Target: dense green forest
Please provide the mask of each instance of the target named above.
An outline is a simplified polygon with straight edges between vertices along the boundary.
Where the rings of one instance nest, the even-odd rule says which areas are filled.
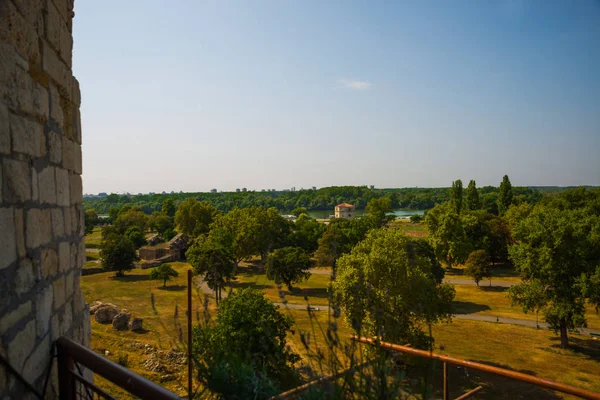
[[[372,198],[390,197],[392,209],[429,209],[450,199],[450,188],[410,188],[388,189],[371,189],[367,187],[349,186],[327,187],[316,190],[282,191],[259,191],[209,193],[205,192],[193,193],[175,193],[128,195],[111,194],[104,197],[97,197],[87,196],[84,200],[85,209],[93,209],[100,214],[107,214],[111,208],[120,208],[125,205],[136,206],[148,214],[161,210],[162,204],[166,199],[172,199],[177,207],[184,200],[191,197],[201,201],[206,201],[222,212],[227,212],[236,207],[260,206],[266,208],[274,207],[283,212],[291,212],[294,208],[302,207],[308,210],[333,210],[334,206],[344,201],[353,204],[359,209],[363,209]],[[498,188],[493,186],[479,187],[483,208],[492,213],[497,213]],[[538,202],[542,196],[541,192],[527,187],[514,187],[515,202],[525,201],[532,204]]]

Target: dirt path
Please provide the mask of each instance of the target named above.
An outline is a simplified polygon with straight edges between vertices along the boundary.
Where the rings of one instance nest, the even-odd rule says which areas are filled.
[[[486,315],[482,315],[475,313],[469,314],[458,314],[454,315],[454,318],[459,319],[479,321],[493,323],[509,324],[536,328],[536,322],[531,320],[515,319],[511,318],[497,317]],[[203,280],[198,277],[195,281],[197,287],[204,293],[210,295],[214,295],[214,293]],[[299,310],[307,310],[307,304],[293,304],[289,303],[285,304],[277,302],[274,304],[284,308]],[[600,335],[600,330],[584,328],[578,328],[579,332],[584,335],[588,335],[592,334]],[[311,306],[314,311],[329,311],[329,306],[320,306]],[[448,282],[455,284],[470,284],[475,285],[474,281],[458,280],[454,279],[451,281],[460,281],[458,282]],[[503,284],[496,286],[508,287],[514,283],[510,282],[496,282]],[[544,322],[539,323],[540,328],[548,329],[548,324]],[[226,289],[222,294],[223,298],[227,297],[229,292]],[[327,270],[313,270],[310,272],[323,271],[329,273]],[[458,283],[463,281],[468,283]]]

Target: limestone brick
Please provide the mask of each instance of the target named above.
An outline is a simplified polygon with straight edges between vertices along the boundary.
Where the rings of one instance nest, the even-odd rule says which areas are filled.
[[[81,149],[80,145],[73,141],[63,137],[62,145],[63,151],[63,168],[74,172],[78,174],[82,174],[81,161]]]
[[[50,328],[50,323],[52,315],[53,297],[53,291],[52,286],[46,286],[41,292],[36,295],[36,327],[37,335],[41,338]]]
[[[52,286],[54,291],[54,310],[57,310],[65,304],[65,277],[63,276],[54,281]]]
[[[65,278],[65,295],[66,299],[70,299],[73,295],[74,289],[74,272],[73,270],[67,274]]]
[[[57,200],[57,204],[60,206],[70,206],[70,199],[69,180],[68,171],[60,168],[56,168],[55,171],[56,178]],[[66,231],[68,235],[71,231],[70,226],[67,226]]]
[[[5,158],[4,157],[3,162],[3,200],[9,203],[21,203],[31,199],[31,191],[30,170],[29,165],[25,162],[13,159]]]
[[[31,190],[32,188],[31,194],[31,198],[32,200],[37,202],[39,199],[39,183],[36,169],[32,167],[31,168]]]
[[[61,104],[61,99],[60,94],[58,89],[55,85],[51,84],[50,87],[50,117],[62,128],[64,128],[64,113]]]
[[[70,204],[81,204],[83,200],[82,187],[82,182],[80,174],[70,174]]]
[[[19,295],[27,293],[33,288],[36,282],[35,279],[34,267],[32,261],[28,258],[22,258],[19,262],[19,264],[16,275],[14,281],[15,292]]]
[[[63,273],[70,269],[71,251],[71,245],[67,242],[60,242],[59,245],[59,272]]]
[[[35,325],[35,321],[31,320],[15,337],[8,348],[8,360],[17,371],[22,371],[25,360],[34,349],[36,338]],[[31,306],[31,302],[27,303]]]
[[[74,77],[73,76],[72,85],[72,89],[71,100],[74,105],[78,108],[80,107],[81,101],[81,97],[80,86],[78,80]]]
[[[30,209],[26,211],[26,244],[28,249],[35,249],[48,243],[52,239],[51,228],[51,219],[49,210],[45,209]]]
[[[55,173],[55,167],[45,167],[38,175],[39,199],[41,203],[52,204],[56,204],[56,196]]]
[[[25,237],[24,216],[23,209],[15,208],[14,212],[15,214],[15,234],[17,249],[17,253],[19,258],[23,257],[27,254],[25,241]]]
[[[35,157],[42,157],[46,153],[45,139],[42,125],[38,123],[13,114],[11,114],[9,118],[10,122],[10,127],[12,142],[12,148],[14,152],[23,153]]]
[[[73,324],[73,320],[72,309],[71,307],[65,307],[59,320],[60,321],[59,330],[59,334],[62,336],[67,335],[69,331]]]
[[[73,6],[74,1],[72,0],[65,1],[63,0],[50,0],[53,2],[61,17],[66,23],[70,32],[72,29]]]
[[[82,132],[81,121],[80,112],[78,108],[75,108],[73,126],[73,134],[75,141],[79,144],[83,143],[82,142]]]
[[[65,228],[65,235],[69,235],[68,236],[72,235],[73,230],[72,232],[71,213],[71,209],[69,208],[63,208],[63,212]]]
[[[9,113],[8,109],[4,104],[0,103],[0,154],[10,154],[11,150],[9,117]]]
[[[64,230],[64,222],[63,213],[62,209],[58,208],[54,208],[50,210],[52,223],[52,234],[55,239],[63,237],[65,233]]]
[[[41,275],[43,279],[51,278],[57,275],[58,269],[58,264],[59,264],[57,251],[52,248],[41,248]]]
[[[31,300],[21,304],[16,309],[11,312],[4,315],[0,320],[0,336],[7,332],[6,331],[19,322],[23,319],[31,314],[32,306]]]
[[[70,246],[70,250],[69,269],[75,268],[77,265],[78,257],[79,253],[78,251],[78,247],[76,244],[72,243]]]
[[[56,51],[44,40],[42,40],[42,68],[54,81],[61,88],[67,93],[71,94],[71,85],[72,75],[68,67],[59,57]]]
[[[78,221],[78,215],[77,210],[75,206],[70,207],[71,215],[71,234],[75,235],[77,234],[79,230]]]
[[[41,377],[42,377],[51,359],[51,343],[49,335],[46,335],[42,341],[37,345],[35,349],[27,359],[23,369],[23,375],[28,377],[30,380],[35,381]]]
[[[60,164],[62,160],[62,141],[60,136],[54,131],[50,131],[48,135],[49,152],[49,156],[50,162],[56,164]]]
[[[86,252],[85,241],[81,240],[79,244],[77,261],[76,268],[80,268],[85,264],[86,260]]]
[[[17,253],[16,236],[14,222],[14,212],[12,207],[8,208],[0,208],[0,270],[4,269],[17,260]]]
[[[40,56],[40,52],[38,44],[38,33],[35,26],[24,18],[19,12],[14,4],[9,1],[2,1],[0,4],[0,41],[4,43],[8,43],[14,46],[23,58],[31,60],[35,62],[39,62]]]

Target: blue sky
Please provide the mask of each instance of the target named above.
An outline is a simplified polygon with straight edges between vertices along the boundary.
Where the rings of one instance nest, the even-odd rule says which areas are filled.
[[[600,0],[557,1],[362,1],[76,1],[74,28],[74,72],[82,88],[84,192],[194,191],[272,188],[373,184],[378,187],[449,186],[454,179],[476,179],[478,185],[498,184],[506,173],[515,185],[600,185]]]

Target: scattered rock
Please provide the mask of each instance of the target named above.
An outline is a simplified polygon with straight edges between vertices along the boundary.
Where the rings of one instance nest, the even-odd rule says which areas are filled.
[[[160,380],[162,382],[166,382],[175,380],[177,378],[173,375],[171,374],[161,375]]]
[[[154,372],[164,372],[165,368],[161,365],[160,361],[156,355],[157,354],[150,354],[143,364],[144,368],[145,368],[149,371]]]
[[[139,331],[143,329],[143,319],[139,318],[133,318],[131,321],[129,326],[131,331]]]
[[[115,317],[119,312],[119,308],[112,304],[108,303],[104,303],[98,307],[95,311],[94,316],[95,314],[95,320],[100,323],[111,323]]]
[[[95,313],[100,306],[104,304],[103,303],[99,301],[95,301],[91,304],[90,305],[90,314],[95,314]]]
[[[114,329],[119,330],[127,330],[129,326],[129,322],[131,315],[127,310],[122,310],[122,311],[115,315],[112,321],[112,325]]]

